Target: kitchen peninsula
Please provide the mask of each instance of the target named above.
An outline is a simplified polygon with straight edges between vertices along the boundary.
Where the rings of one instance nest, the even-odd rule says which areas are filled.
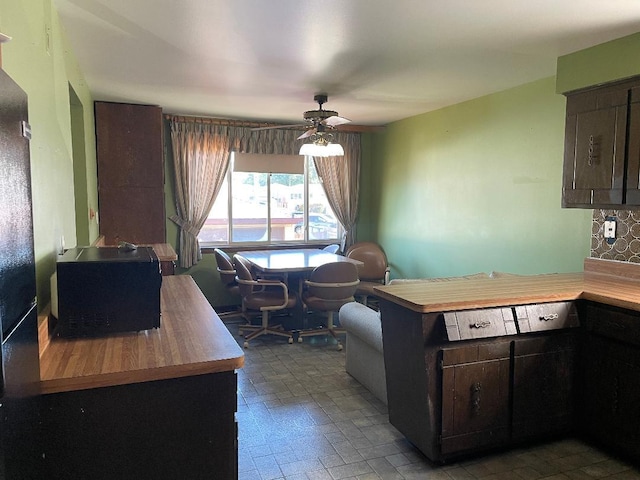
[[[442,462],[494,448],[560,435],[576,433],[636,462],[640,461],[640,388],[640,264],[587,258],[582,273],[523,276],[503,275],[492,278],[392,285],[376,288],[380,303],[390,422],[430,459]]]
[[[245,355],[190,276],[164,276],[161,291],[161,328],[143,331],[117,334],[96,338],[52,338],[47,345],[41,345],[40,362],[44,412],[45,445],[44,450],[48,478],[81,479],[133,478],[140,479],[210,478],[214,473],[223,478],[237,478],[237,427],[235,419],[237,404],[237,380],[235,370],[243,366]]]

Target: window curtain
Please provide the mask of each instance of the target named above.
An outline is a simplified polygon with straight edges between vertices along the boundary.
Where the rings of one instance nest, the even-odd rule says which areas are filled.
[[[255,130],[245,127],[235,129],[234,150],[242,152],[256,154],[298,155],[299,149],[302,142],[296,138],[302,133],[298,130],[276,129]]]
[[[177,214],[169,218],[180,227],[179,265],[184,268],[188,268],[198,263],[202,257],[197,236],[205,222],[220,189],[229,165],[231,145],[232,141],[230,131],[233,127],[195,120],[183,121],[174,117],[170,119],[174,170],[175,174],[176,204]]]
[[[344,152],[344,157],[314,157],[315,166],[323,186],[330,205],[345,231],[341,244],[341,250],[344,251],[355,242],[355,232],[358,208],[360,165],[360,134],[333,132],[334,142],[343,146]]]

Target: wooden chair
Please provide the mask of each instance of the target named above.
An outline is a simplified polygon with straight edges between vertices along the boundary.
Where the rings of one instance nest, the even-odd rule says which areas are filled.
[[[235,254],[234,259],[237,274],[236,279],[239,285],[240,293],[243,300],[243,308],[247,310],[253,310],[261,312],[261,325],[249,327],[253,331],[245,336],[244,348],[248,348],[250,340],[266,334],[288,337],[288,342],[293,344],[293,331],[285,330],[280,326],[270,325],[269,320],[270,312],[293,308],[296,304],[296,296],[290,296],[287,284],[277,280],[258,279],[253,275],[248,261],[241,256]]]
[[[298,341],[302,342],[303,337],[310,336],[324,336],[329,335],[336,339],[338,346],[338,350],[342,350],[342,345],[336,334],[345,332],[341,328],[334,326],[333,319],[334,313],[338,311],[342,305],[354,301],[354,295],[359,283],[357,267],[353,264],[346,262],[336,262],[322,265],[315,268],[308,279],[304,283],[306,289],[303,293],[302,298],[306,308],[314,312],[321,311],[327,314],[326,326],[307,330],[299,331]]]
[[[364,265],[360,267],[358,271],[361,282],[355,294],[363,304],[367,305],[369,296],[375,296],[374,291],[374,287],[388,284],[390,272],[386,255],[381,247],[377,244],[373,242],[358,242],[349,247],[345,253],[346,257],[361,261]]]

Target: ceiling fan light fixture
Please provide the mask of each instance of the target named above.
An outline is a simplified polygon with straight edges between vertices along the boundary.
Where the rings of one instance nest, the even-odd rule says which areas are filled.
[[[328,143],[325,148],[327,156],[344,156],[344,151],[343,147],[339,144],[335,143]]]
[[[344,149],[339,143],[330,143],[330,138],[324,135],[319,135],[317,134],[312,137],[312,143],[307,143],[302,145],[299,152],[300,155],[321,157],[340,156],[344,156]]]

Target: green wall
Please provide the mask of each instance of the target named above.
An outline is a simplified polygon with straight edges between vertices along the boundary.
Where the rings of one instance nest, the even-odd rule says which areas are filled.
[[[2,46],[2,67],[27,93],[29,100],[29,119],[32,130],[31,153],[34,229],[38,301],[40,310],[50,301],[49,278],[55,269],[56,255],[60,248],[63,236],[66,247],[75,246],[76,240],[73,157],[73,145],[77,143],[85,147],[84,157],[86,162],[87,203],[97,209],[96,168],[93,110],[93,103],[87,86],[67,43],[51,0],[0,0],[0,31],[14,39]],[[83,139],[72,138],[70,86],[77,95],[75,108],[81,107],[84,118]],[[94,219],[86,223],[87,236],[94,240],[97,236],[97,223]]]
[[[562,93],[629,77],[640,74],[640,33],[637,33],[557,58],[556,91]]]
[[[371,167],[376,173],[371,189],[377,192],[377,201],[371,204],[378,229],[372,237],[384,247],[392,267],[392,277],[426,277],[449,276],[496,270],[523,274],[581,271],[590,246],[591,210],[561,209],[561,192],[565,101],[563,96],[555,93],[555,77],[546,79],[390,124],[381,138],[373,139],[377,149]]]

